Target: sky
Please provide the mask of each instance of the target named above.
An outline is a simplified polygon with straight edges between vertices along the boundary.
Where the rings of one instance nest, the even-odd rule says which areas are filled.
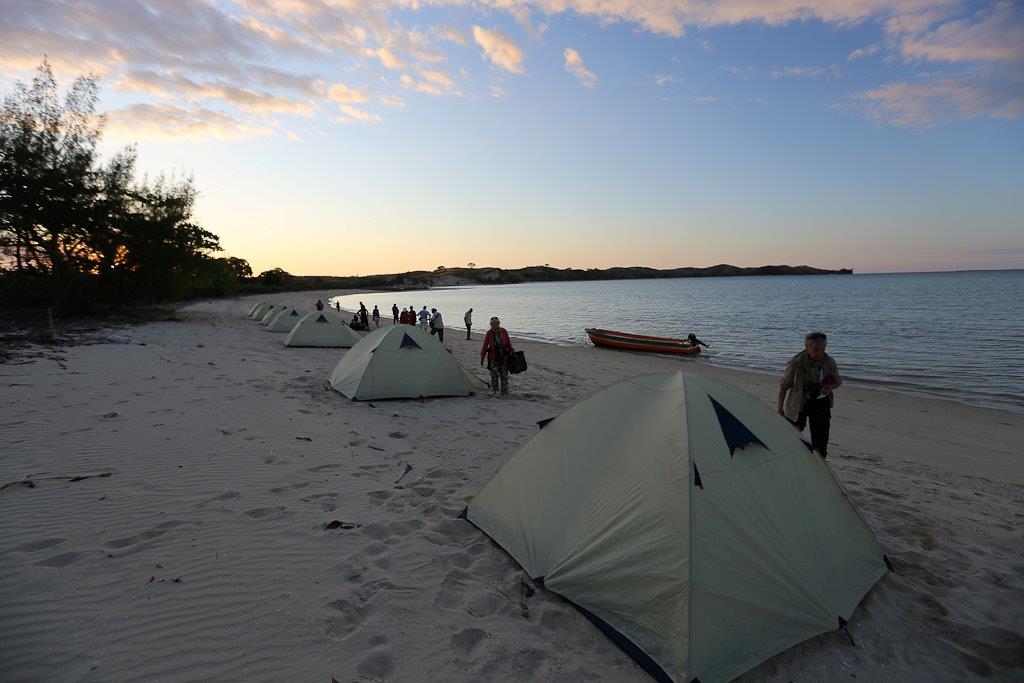
[[[225,253],[247,259],[256,272],[276,267],[304,275],[360,275],[467,265],[584,267],[800,264],[874,272],[1024,267],[1024,5],[1017,1],[902,0],[0,0],[0,90],[30,76],[45,54],[64,84],[83,72],[100,75],[108,120],[101,149],[105,156],[136,143],[142,172],[192,176],[200,192],[197,221],[220,237]]]

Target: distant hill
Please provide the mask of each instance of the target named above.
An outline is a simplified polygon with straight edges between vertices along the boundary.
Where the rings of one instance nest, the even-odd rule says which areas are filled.
[[[412,271],[403,273],[345,277],[327,276],[290,276],[286,274],[281,288],[290,290],[305,289],[354,288],[379,289],[419,289],[428,287],[536,282],[670,278],[799,275],[848,275],[853,273],[852,269],[827,270],[808,266],[769,265],[756,267],[741,267],[725,264],[702,268],[690,267],[667,269],[658,269],[638,266],[601,269],[560,269],[548,266],[534,266],[512,269],[489,267],[439,267],[432,271]]]

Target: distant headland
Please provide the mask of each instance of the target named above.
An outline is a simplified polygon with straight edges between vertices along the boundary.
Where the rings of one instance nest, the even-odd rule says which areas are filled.
[[[287,289],[363,288],[368,289],[419,289],[432,287],[541,282],[673,278],[802,275],[848,275],[854,273],[852,269],[829,270],[807,266],[769,265],[754,267],[741,267],[725,264],[701,268],[691,267],[660,269],[645,267],[621,267],[581,269],[570,268],[560,269],[546,265],[509,269],[493,267],[451,267],[439,266],[431,271],[411,271],[402,273],[359,276],[293,276],[279,269],[261,274],[259,278],[269,285],[277,285]]]

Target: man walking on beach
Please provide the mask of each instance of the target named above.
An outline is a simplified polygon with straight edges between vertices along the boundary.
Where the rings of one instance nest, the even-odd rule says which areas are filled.
[[[788,363],[780,383],[777,410],[797,427],[801,433],[809,423],[812,447],[823,458],[827,457],[831,412],[834,401],[834,390],[842,384],[834,358],[825,353],[827,338],[825,333],[816,331],[805,335],[805,350],[795,355]]]
[[[443,319],[441,313],[432,307],[431,312],[432,314],[430,322],[430,335],[437,334],[439,341],[443,344],[444,330]]]
[[[507,331],[501,327],[499,317],[491,317],[490,322],[490,328],[485,335],[480,354],[480,364],[483,365],[486,358],[491,380],[492,395],[500,390],[502,396],[508,395],[508,362],[514,351]]]
[[[428,329],[428,322],[430,318],[430,314],[428,311],[426,306],[424,306],[418,314],[420,327],[425,331],[429,330]]]
[[[377,305],[375,305],[371,316],[374,322],[375,328],[379,328],[380,322],[380,313],[379,309]]]
[[[394,320],[393,324],[399,324],[400,316],[399,308],[397,307],[397,303],[393,303],[392,311]]]
[[[467,340],[470,340],[471,338],[472,316],[473,310],[471,307],[464,315],[464,320],[467,332]]]

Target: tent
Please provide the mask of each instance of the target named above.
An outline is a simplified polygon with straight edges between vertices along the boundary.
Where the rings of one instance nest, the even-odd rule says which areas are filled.
[[[415,398],[433,396],[464,396],[489,389],[488,385],[461,366],[448,349],[426,332],[407,324],[379,328],[367,335],[344,355],[329,377],[330,384],[336,390],[354,400],[365,400],[395,398]]]
[[[284,304],[275,304],[267,308],[265,313],[261,319],[261,324],[265,326],[269,324],[276,316],[279,313],[288,306]]]
[[[314,311],[301,318],[285,340],[285,346],[298,347],[339,347],[346,348],[351,347],[361,341],[362,337],[348,326],[337,313],[326,311]]]
[[[272,305],[267,302],[261,301],[254,305],[249,314],[249,319],[260,321]]]
[[[505,462],[462,514],[507,551],[539,585],[566,598],[659,681],[728,681],[785,649],[821,633],[845,628],[853,610],[890,564],[876,539],[824,459],[814,453],[791,425],[756,398],[720,381],[679,372],[638,376],[612,384],[548,421]]]
[[[290,332],[305,314],[302,310],[291,306],[287,306],[277,314],[266,326],[266,330],[270,332]]]

